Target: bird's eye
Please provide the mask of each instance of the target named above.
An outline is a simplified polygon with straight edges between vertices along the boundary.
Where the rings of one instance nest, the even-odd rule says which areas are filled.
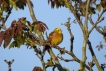
[[[58,29],[57,31],[59,31]]]

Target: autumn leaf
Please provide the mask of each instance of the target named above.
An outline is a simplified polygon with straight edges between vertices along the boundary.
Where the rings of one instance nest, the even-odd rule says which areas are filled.
[[[4,38],[4,31],[1,31],[0,34],[0,47]]]
[[[9,29],[7,30],[6,31],[4,35],[4,48],[6,48],[9,44],[12,38],[11,33],[10,35],[10,30]]]
[[[40,68],[42,67],[36,67],[38,66],[34,67],[32,71],[44,71]]]
[[[96,9],[100,12],[102,7],[101,4],[97,4],[96,7]]]

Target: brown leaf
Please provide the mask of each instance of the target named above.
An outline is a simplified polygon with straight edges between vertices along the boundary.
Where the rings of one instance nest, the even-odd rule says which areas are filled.
[[[4,48],[6,48],[9,44],[12,38],[11,34],[10,33],[10,29],[8,29],[5,31],[4,38]]]
[[[33,69],[33,71],[44,71],[39,67],[35,66]]]
[[[16,6],[21,9],[24,9],[24,5],[25,7],[27,2],[26,0],[17,0],[16,2]]]
[[[4,31],[1,31],[0,34],[0,47],[4,38]]]
[[[44,33],[45,30],[48,29],[47,25],[44,23],[40,21],[37,22],[39,22],[37,26],[37,28],[39,31]]]
[[[55,2],[53,0],[51,3],[51,8],[54,8],[55,4]]]
[[[50,0],[48,0],[48,5],[50,2]]]
[[[16,20],[15,20],[11,23],[11,27],[14,27],[16,24]]]
[[[27,18],[25,17],[21,17],[23,18],[19,18],[19,22],[21,22],[21,23]]]
[[[22,24],[18,24],[16,27],[15,31],[15,35],[16,35],[20,36],[22,31]]]

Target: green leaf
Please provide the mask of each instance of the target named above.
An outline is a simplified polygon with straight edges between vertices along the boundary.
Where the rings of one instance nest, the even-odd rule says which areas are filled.
[[[96,9],[100,12],[102,7],[101,4],[97,4],[96,7]]]
[[[16,42],[14,41],[10,44],[9,49],[14,47],[16,44]]]
[[[15,47],[21,48],[20,47],[23,43],[24,45],[25,40],[24,38],[23,40],[21,36],[15,36],[14,41],[15,39],[16,43]]]
[[[9,3],[17,10],[18,10],[18,6],[17,8],[16,4],[13,0],[9,0]]]

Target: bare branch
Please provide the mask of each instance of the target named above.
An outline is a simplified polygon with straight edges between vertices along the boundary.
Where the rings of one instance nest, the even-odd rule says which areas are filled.
[[[46,45],[47,49],[48,47],[48,52],[54,61],[59,71],[65,71],[59,62],[58,59],[53,52],[50,46]]]
[[[2,24],[3,26],[5,22],[6,22],[10,15],[13,8],[13,5],[9,10],[7,15],[6,16],[6,17],[3,24]]]
[[[62,60],[66,62],[75,61],[75,59],[65,59],[61,56],[58,55],[57,57]]]
[[[88,30],[88,12],[90,4],[90,0],[87,0],[86,11],[85,16],[85,20],[84,25]]]
[[[93,26],[90,30],[88,34],[90,34],[95,27],[97,31],[103,35],[103,33],[96,25],[100,22],[104,20],[104,16],[102,19],[100,19],[105,11],[106,10],[103,10],[100,15],[99,15],[97,20],[96,23],[93,22],[90,16],[89,18],[88,18],[90,22]]]
[[[89,48],[89,49],[91,53],[93,60],[95,63],[99,71],[103,71],[102,70],[97,59],[96,60],[96,56],[92,48],[91,42],[88,40],[88,43],[87,41]]]
[[[70,18],[68,18],[68,22],[65,23],[67,24],[61,24],[66,26],[70,36],[70,51],[73,52],[73,45],[74,37],[71,31],[70,27],[71,23],[70,22]]]
[[[12,71],[11,66],[14,61],[14,59],[11,61],[4,60],[8,65],[8,71]]]
[[[35,16],[34,12],[32,8],[30,0],[27,0],[28,5],[30,12],[30,14],[32,18],[33,22],[36,22],[37,20]]]
[[[38,49],[35,47],[34,50],[35,51],[38,58],[39,58],[41,62],[43,67],[43,71],[46,71],[45,63],[42,57],[42,54],[41,56],[37,54],[40,54]]]
[[[83,26],[82,22],[78,16],[77,11],[77,9],[76,11],[72,5],[72,2],[69,0],[67,0],[67,4],[68,4],[70,8],[69,7],[70,10],[74,15],[77,21],[81,28],[83,30]],[[82,32],[83,32],[83,31],[82,31]]]
[[[72,56],[73,58],[73,60],[74,58],[76,62],[80,63],[82,61],[76,57],[73,52],[68,51],[64,49],[64,51],[61,47],[57,46],[55,48],[61,51],[63,51],[63,52],[68,54]],[[90,70],[90,67],[84,63],[83,63],[85,67],[89,70]]]

